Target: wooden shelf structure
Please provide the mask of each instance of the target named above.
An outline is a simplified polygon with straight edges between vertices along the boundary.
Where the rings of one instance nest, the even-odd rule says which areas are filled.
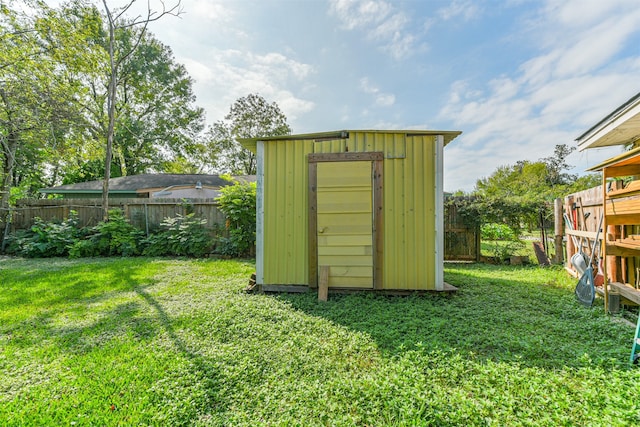
[[[640,290],[634,285],[638,282],[637,271],[629,274],[629,267],[636,264],[633,259],[640,257],[640,235],[631,233],[627,235],[628,231],[640,225],[640,147],[619,155],[608,160],[588,170],[602,172],[602,207],[604,214],[602,230],[604,234],[602,246],[603,259],[607,261],[603,264],[604,274],[604,283],[601,291],[603,295],[605,310],[610,310],[609,301],[611,295],[618,295],[626,303],[640,305]],[[619,179],[632,176],[633,180],[623,187],[622,185],[612,186],[612,179]],[[627,283],[625,279],[635,277],[634,284]],[[611,270],[615,268],[621,271],[621,277],[617,277],[616,271]]]

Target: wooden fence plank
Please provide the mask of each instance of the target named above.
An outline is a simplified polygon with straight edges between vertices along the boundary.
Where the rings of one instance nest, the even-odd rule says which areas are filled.
[[[225,223],[226,216],[219,210],[215,199],[191,199],[186,201],[171,199],[134,199],[116,199],[110,200],[110,207],[122,209],[130,223],[136,227],[148,231],[157,230],[164,219],[170,217],[174,217],[178,214],[185,215],[192,212],[198,217],[207,219],[206,228],[214,229]],[[34,224],[36,216],[46,222],[55,221],[62,221],[68,218],[68,212],[73,211],[77,213],[79,227],[94,226],[102,219],[101,199],[29,199],[18,201],[13,213],[12,230],[28,229]]]

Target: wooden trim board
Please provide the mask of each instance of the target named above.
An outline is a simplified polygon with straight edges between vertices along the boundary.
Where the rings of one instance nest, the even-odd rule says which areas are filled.
[[[383,158],[373,160],[372,170],[373,180],[373,242],[374,264],[373,278],[374,284],[374,289],[380,289],[383,281],[383,248],[384,240],[383,236],[384,228],[383,190]]]
[[[348,152],[346,153],[314,153],[308,154],[308,159],[309,163],[326,162],[353,161],[382,161],[385,155],[381,152]]]
[[[309,286],[313,288],[317,288],[318,280],[317,225],[317,163],[313,162],[309,162],[308,173],[308,239],[309,244],[308,251],[308,262]]]
[[[314,153],[308,154],[308,228],[309,256],[308,260],[309,286],[313,288],[318,288],[318,274],[317,205],[317,163],[322,162],[336,162],[367,161],[372,162],[372,186],[373,204],[372,208],[373,222],[372,236],[373,248],[373,289],[382,289],[383,275],[383,230],[384,226],[383,207],[383,166],[384,154],[380,152],[358,152],[356,153]]]

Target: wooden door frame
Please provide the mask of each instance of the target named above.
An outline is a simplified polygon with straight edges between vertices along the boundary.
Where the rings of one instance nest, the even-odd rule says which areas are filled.
[[[383,261],[383,168],[384,152],[355,152],[353,153],[308,153],[308,184],[309,188],[308,199],[308,217],[309,287],[317,287],[318,282],[317,201],[317,164],[323,162],[344,162],[363,161],[372,162],[372,193],[373,198],[372,215],[373,276],[373,289],[382,289]]]

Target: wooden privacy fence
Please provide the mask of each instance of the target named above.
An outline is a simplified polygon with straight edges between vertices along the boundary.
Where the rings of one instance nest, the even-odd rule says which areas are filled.
[[[596,233],[602,213],[602,187],[598,186],[593,188],[568,195],[564,199],[564,205],[562,210],[563,218],[558,220],[562,223],[564,218],[566,241],[566,268],[574,274],[578,275],[570,260],[575,253],[582,251],[583,254],[590,256],[592,251],[597,233]],[[596,252],[595,257],[599,256],[600,250],[600,245],[596,244]],[[600,233],[597,238],[601,240],[604,236]],[[571,224],[567,224],[567,219]]]
[[[444,259],[450,261],[455,260],[480,261],[481,243],[481,236],[479,224],[469,224],[460,213],[455,204],[445,204],[444,227],[445,230],[444,243],[445,248],[444,253]]]
[[[218,224],[225,224],[226,216],[218,208],[215,199],[190,199],[184,202],[173,199],[133,199],[113,199],[109,201],[110,208],[120,208],[131,224],[147,232],[157,230],[164,219],[168,217],[175,217],[179,214],[184,216],[193,212],[196,216],[207,220],[207,228],[213,229]],[[46,222],[53,221],[60,221],[68,218],[72,210],[77,212],[79,227],[93,226],[102,220],[102,199],[47,199],[41,200],[31,199],[19,200],[12,212],[12,230],[27,229],[33,225],[37,216]]]
[[[217,224],[225,224],[226,216],[219,210],[215,199],[190,199],[184,202],[173,199],[110,199],[110,208],[120,208],[132,225],[148,233],[157,230],[164,218],[193,213],[198,217],[207,219],[207,228],[215,229]],[[19,201],[12,211],[11,231],[31,228],[37,216],[46,222],[68,219],[72,210],[76,212],[80,227],[93,226],[102,220],[102,199],[25,199]],[[477,261],[480,257],[480,229],[478,225],[468,225],[453,204],[445,207],[445,252],[444,256],[446,260],[460,260]]]

